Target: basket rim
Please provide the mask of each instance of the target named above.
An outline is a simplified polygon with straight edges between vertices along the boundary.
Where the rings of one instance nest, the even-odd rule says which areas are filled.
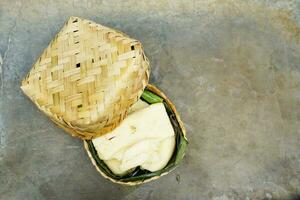
[[[115,183],[123,185],[132,186],[133,186],[149,182],[157,179],[169,173],[175,169],[176,167],[169,171],[162,173],[161,175],[152,177],[144,180],[132,181],[125,182],[118,180],[112,178],[105,174],[98,166],[89,149],[88,142],[87,144],[86,140],[83,140],[84,146],[85,149],[92,163],[96,169],[104,178],[109,180]],[[159,89],[155,86],[151,84],[148,83],[147,87],[146,88],[152,92],[153,92],[163,98],[170,107],[174,113],[178,122],[180,128],[182,132],[183,136],[186,141],[188,141],[186,137],[186,130],[182,121],[177,111],[175,106],[165,94]]]

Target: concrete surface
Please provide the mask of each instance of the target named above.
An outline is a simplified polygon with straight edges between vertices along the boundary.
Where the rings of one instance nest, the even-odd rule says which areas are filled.
[[[265,0],[175,1],[128,1],[123,3],[116,1],[77,0],[71,1],[47,0],[0,0],[0,7],[0,110],[0,199],[73,199],[210,199],[216,200],[241,199],[287,199],[292,195],[300,192],[300,27],[300,1]],[[82,146],[82,142],[65,134],[40,112],[21,92],[19,88],[21,78],[27,73],[36,59],[65,21],[71,15],[87,18],[123,31],[142,42],[152,65],[151,82],[163,89],[175,103],[186,124],[190,143],[185,160],[174,172],[156,181],[137,187],[123,187],[112,183],[102,178],[92,166]]]

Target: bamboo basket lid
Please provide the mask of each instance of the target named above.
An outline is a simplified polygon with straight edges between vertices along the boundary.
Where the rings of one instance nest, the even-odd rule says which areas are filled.
[[[149,63],[143,51],[141,43],[116,30],[103,26],[94,22],[76,17],[70,17],[61,30],[50,43],[38,59],[22,82],[21,88],[24,92],[37,106],[41,110],[55,122],[73,136],[77,136],[83,139],[90,139],[104,134],[114,129],[126,117],[128,108],[139,99],[149,80]]]

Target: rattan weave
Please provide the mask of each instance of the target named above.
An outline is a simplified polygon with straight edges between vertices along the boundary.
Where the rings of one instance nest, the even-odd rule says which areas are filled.
[[[129,107],[138,100],[149,80],[149,63],[145,56],[140,42],[120,32],[88,20],[81,19],[77,17],[71,17],[60,31],[45,49],[23,81],[21,87],[25,94],[47,115],[57,124],[73,135],[85,139],[89,139],[107,133],[116,127],[126,116]]]

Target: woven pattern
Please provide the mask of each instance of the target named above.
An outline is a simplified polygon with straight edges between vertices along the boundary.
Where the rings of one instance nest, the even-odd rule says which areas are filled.
[[[81,19],[77,17],[71,17],[45,50],[34,65],[29,73],[22,82],[21,88],[28,97],[46,114],[57,124],[73,135],[86,139],[101,135],[114,129],[126,116],[128,108],[136,101],[138,100],[148,82],[149,76],[149,64],[145,56],[140,42],[127,36],[122,33],[91,21]]]

